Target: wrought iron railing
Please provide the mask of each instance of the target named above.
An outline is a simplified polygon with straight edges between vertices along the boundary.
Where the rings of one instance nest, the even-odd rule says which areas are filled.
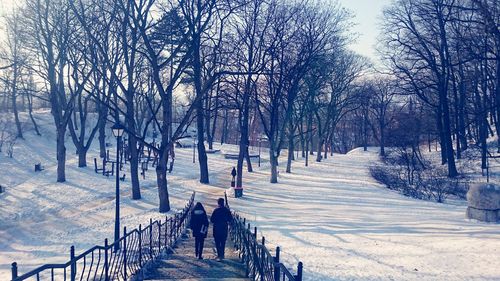
[[[303,267],[303,263],[299,261],[297,268],[297,274],[292,274],[288,268],[284,264],[280,262],[280,247],[276,247],[274,257],[266,246],[266,241],[264,236],[260,242],[257,236],[257,226],[252,231],[250,223],[246,224],[248,222],[233,210],[233,221],[231,225],[230,237],[239,253],[239,257],[245,265],[246,271],[246,276],[254,280],[267,281],[302,281]],[[227,207],[229,207],[227,199],[227,195],[225,195]]]
[[[74,245],[70,250],[70,260],[63,264],[46,264],[18,277],[18,263],[12,263],[12,281],[33,280],[62,280],[66,281],[100,280],[106,281],[117,280],[127,280],[138,273],[145,264],[157,258],[163,250],[173,247],[187,227],[190,217],[190,211],[193,206],[195,194],[194,192],[182,211],[170,217],[166,217],[165,221],[150,219],[149,225],[143,228],[141,224],[130,232],[123,228],[123,235],[119,240],[109,244],[106,238],[103,246],[95,246],[76,256]]]

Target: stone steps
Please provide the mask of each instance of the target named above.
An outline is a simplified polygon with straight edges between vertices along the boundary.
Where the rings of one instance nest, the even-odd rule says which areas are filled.
[[[238,281],[251,280],[245,277],[245,269],[238,256],[230,239],[227,240],[225,258],[223,261],[217,261],[214,240],[212,234],[212,226],[210,226],[208,236],[205,241],[203,256],[203,260],[197,259],[194,254],[194,238],[188,235],[181,240],[173,250],[173,253],[169,255],[164,259],[160,259],[144,272],[144,280],[157,281],[177,280],[192,281]],[[212,206],[206,206],[208,214],[212,214]]]

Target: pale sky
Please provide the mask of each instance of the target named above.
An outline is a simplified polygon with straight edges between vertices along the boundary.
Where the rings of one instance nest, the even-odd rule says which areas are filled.
[[[352,30],[359,35],[356,43],[352,47],[356,52],[373,60],[374,64],[376,61],[378,56],[375,50],[376,39],[379,33],[379,25],[381,20],[383,8],[391,3],[392,0],[338,0],[342,6],[352,11],[356,15],[353,21],[357,24]]]
[[[354,21],[357,25],[352,30],[360,35],[357,41],[351,48],[360,54],[370,58],[375,62],[378,59],[375,50],[376,37],[378,36],[378,25],[382,12],[383,7],[389,4],[392,0],[338,0],[342,6],[352,11],[355,15]],[[3,26],[3,21],[1,17],[6,12],[12,9],[13,3],[18,2],[16,3],[22,2],[19,0],[0,0],[0,26]],[[3,32],[0,28],[0,39],[3,39]]]

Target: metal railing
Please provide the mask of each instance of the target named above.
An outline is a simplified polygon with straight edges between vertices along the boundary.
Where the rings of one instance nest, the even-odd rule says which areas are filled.
[[[150,219],[149,225],[143,228],[142,225],[130,232],[124,227],[123,232],[123,236],[117,241],[111,244],[105,239],[104,246],[97,245],[78,255],[75,255],[75,248],[71,245],[70,252],[70,260],[63,264],[46,264],[22,275],[18,277],[18,266],[16,262],[12,263],[12,281],[33,280],[65,280],[75,281],[92,280],[101,280],[105,281],[116,280],[126,280],[139,272],[144,264],[157,258],[163,250],[172,248],[179,239],[187,227],[190,219],[190,210],[192,209],[195,195],[194,191],[189,200],[182,211],[170,217],[166,217],[165,221]],[[118,243],[118,249],[115,251],[115,243]]]
[[[303,263],[299,261],[297,268],[297,274],[292,274],[288,268],[284,264],[280,262],[280,247],[276,247],[274,257],[266,246],[266,241],[264,236],[260,242],[257,238],[257,227],[254,228],[252,233],[250,222],[247,225],[247,221],[233,210],[233,221],[230,227],[230,236],[235,246],[239,253],[239,257],[245,265],[246,271],[246,276],[254,280],[267,281],[302,281],[303,267]],[[228,208],[227,195],[225,194],[226,204]]]

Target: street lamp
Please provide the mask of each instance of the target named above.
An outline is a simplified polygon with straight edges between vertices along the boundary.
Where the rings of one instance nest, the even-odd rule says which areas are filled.
[[[125,129],[118,121],[111,128],[114,136],[117,138],[117,143],[116,166],[116,198],[115,203],[116,201],[115,210],[115,229],[114,233],[115,243],[114,250],[117,251],[120,247],[118,242],[120,237],[120,220],[119,207],[120,203],[119,184],[120,180],[119,175],[120,150],[121,141],[121,137],[123,136]]]

